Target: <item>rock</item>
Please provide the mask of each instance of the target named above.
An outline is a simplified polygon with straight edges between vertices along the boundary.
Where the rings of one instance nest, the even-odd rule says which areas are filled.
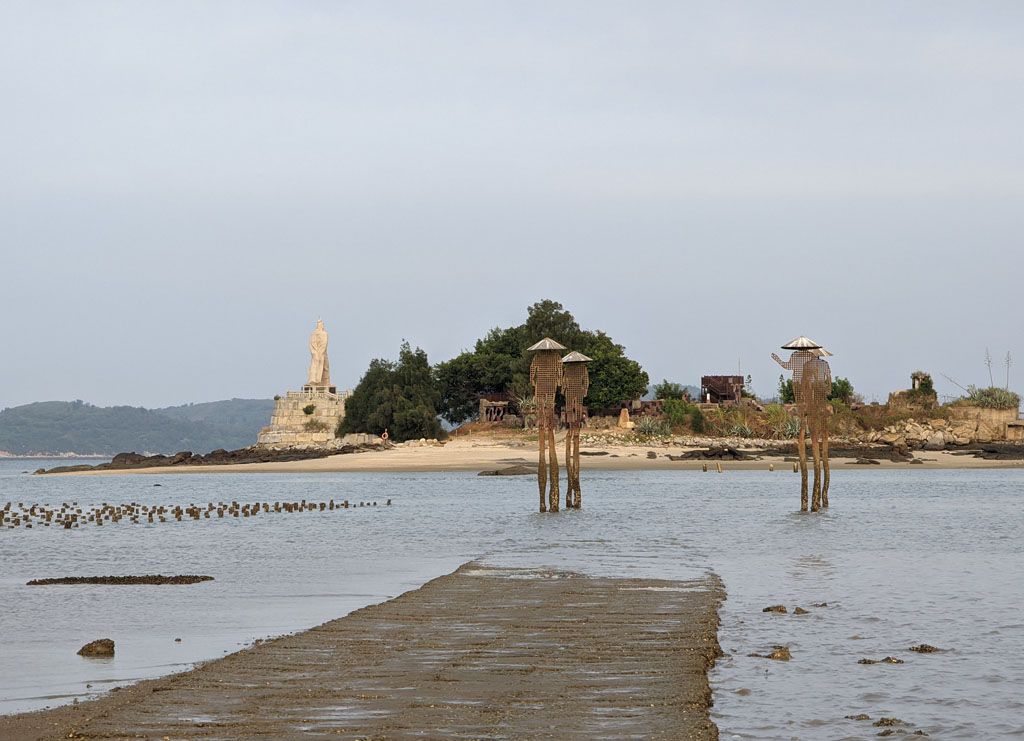
[[[858,660],[857,664],[871,665],[879,663],[875,660],[865,658]]]
[[[870,720],[870,716],[862,713],[858,715],[851,715],[843,716],[847,719],[854,720]]]
[[[856,459],[853,463],[857,465],[880,465],[880,460],[872,459],[862,457]]]
[[[477,476],[513,476],[520,475],[537,474],[537,470],[526,466],[517,465],[502,469],[486,471],[481,471]]]
[[[820,603],[816,603],[812,605],[813,607],[820,608],[826,608],[829,606],[827,602],[824,602]]]
[[[940,649],[937,648],[928,644],[923,643],[919,645],[912,647],[908,650],[921,653],[930,653],[939,651]]]
[[[86,657],[110,657],[114,656],[114,649],[115,645],[113,640],[108,638],[104,638],[89,643],[83,646],[76,654]]]
[[[147,457],[134,452],[128,453],[120,453],[114,456],[110,463],[116,465],[128,465],[140,463],[145,461]]]
[[[802,615],[809,614],[809,611],[806,610],[800,607],[796,607],[793,614],[798,615]]]
[[[754,653],[748,654],[749,657],[770,659],[780,661],[789,661],[792,657],[788,647],[782,646],[773,646],[773,651],[769,654],[760,654]]]
[[[904,662],[903,660],[890,656],[888,656],[881,660],[881,663],[898,664],[903,664]]]
[[[788,611],[785,605],[776,605],[763,608],[762,612],[768,613],[787,614]]]
[[[944,434],[940,431],[936,431],[927,437],[924,442],[924,449],[934,451],[943,450],[945,447],[945,443]]]
[[[168,464],[173,465],[179,464],[193,457],[193,453],[190,451],[184,451],[176,453],[170,460]]]
[[[647,458],[650,459],[654,459],[657,457],[657,453],[654,451],[647,451]]]
[[[898,718],[890,718],[882,717],[872,725],[876,727],[884,727],[905,726],[910,725]]]

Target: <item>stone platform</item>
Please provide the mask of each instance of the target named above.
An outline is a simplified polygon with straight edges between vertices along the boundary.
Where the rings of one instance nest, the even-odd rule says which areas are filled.
[[[270,447],[280,447],[325,444],[335,439],[338,425],[345,415],[345,402],[352,392],[333,393],[326,387],[307,387],[300,391],[290,391],[283,397],[276,398],[270,425],[264,428],[259,435],[257,444]]]

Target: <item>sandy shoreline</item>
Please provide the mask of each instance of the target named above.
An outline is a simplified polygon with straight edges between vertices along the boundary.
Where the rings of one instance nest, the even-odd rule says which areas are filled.
[[[70,738],[422,738],[459,737],[562,738],[623,737],[717,739],[719,733],[709,717],[711,695],[706,674],[719,654],[717,608],[726,595],[716,577],[694,581],[594,578],[550,571],[486,568],[472,562],[413,591],[298,634],[273,639],[183,673],[139,683],[92,701],[40,712],[0,717],[0,737],[13,740]]]
[[[286,473],[484,471],[520,464],[535,464],[537,459],[536,443],[482,437],[477,439],[471,437],[451,440],[442,446],[398,447],[389,450],[340,455],[302,461],[215,465],[142,468],[64,473],[54,475],[169,474],[188,473]],[[704,463],[697,460],[671,461],[666,454],[678,455],[696,448],[656,445],[589,444],[581,446],[581,470],[668,470],[701,471]],[[941,469],[1024,468],[1023,460],[988,460],[946,451],[916,451],[915,456],[922,464],[899,463],[883,460],[877,465],[855,465],[852,458],[832,458],[832,472],[845,470],[898,469],[918,470]],[[792,464],[784,461],[782,456],[758,449],[748,449],[749,454],[762,456],[762,460],[722,462],[723,470],[768,470],[771,463],[777,472],[791,470]],[[559,442],[559,460],[563,462],[564,446]],[[708,470],[717,470],[714,461],[708,461]],[[647,451],[654,451],[657,457],[649,459]]]

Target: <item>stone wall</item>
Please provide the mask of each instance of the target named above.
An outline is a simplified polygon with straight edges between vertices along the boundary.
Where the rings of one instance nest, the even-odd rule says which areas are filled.
[[[270,425],[262,430],[258,438],[258,444],[270,447],[281,447],[323,445],[335,440],[338,425],[345,415],[345,402],[351,392],[347,391],[340,394],[289,392],[283,397],[276,399]],[[309,415],[304,411],[311,404],[314,408]]]
[[[962,445],[1019,439],[1023,429],[1017,422],[1018,415],[1017,410],[998,410],[968,405],[952,405],[950,409],[952,419],[909,420],[888,426],[882,430],[868,433],[863,437],[865,442],[879,442],[899,447],[935,450],[943,449],[947,445]]]

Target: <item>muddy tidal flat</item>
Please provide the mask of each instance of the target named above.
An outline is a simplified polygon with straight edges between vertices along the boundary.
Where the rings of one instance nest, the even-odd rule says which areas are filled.
[[[711,696],[706,673],[719,653],[717,608],[724,595],[716,578],[687,582],[641,579],[588,578],[578,574],[531,569],[503,569],[471,563],[414,591],[298,634],[270,640],[187,672],[130,686],[104,698],[54,710],[0,718],[0,737],[7,739],[128,738],[472,738],[483,737],[580,739],[633,737],[713,740],[719,736],[708,714]]]

